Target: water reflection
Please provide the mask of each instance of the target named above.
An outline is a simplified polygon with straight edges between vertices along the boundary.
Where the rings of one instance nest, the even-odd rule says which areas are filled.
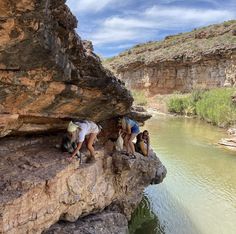
[[[151,233],[156,234],[165,234],[164,227],[160,223],[157,216],[153,213],[151,207],[150,208],[150,203],[147,197],[145,196],[144,196],[141,202],[135,211],[132,216],[132,218],[129,224],[129,230],[130,234],[141,234],[145,233],[147,234]]]
[[[149,130],[151,137],[151,142],[152,146],[158,154],[168,171],[167,177],[162,184],[155,186],[150,186],[146,191],[146,195],[145,200],[148,199],[145,203],[144,210],[148,215],[148,208],[150,221],[142,222],[141,215],[137,220],[132,233],[156,234],[154,233],[177,234],[236,234],[236,228],[235,222],[236,218],[236,153],[218,147],[214,144],[222,137],[225,137],[225,131],[200,121],[191,119],[169,118],[159,117],[148,121],[145,127]],[[134,214],[133,219],[137,218]],[[138,219],[141,223],[138,225]]]

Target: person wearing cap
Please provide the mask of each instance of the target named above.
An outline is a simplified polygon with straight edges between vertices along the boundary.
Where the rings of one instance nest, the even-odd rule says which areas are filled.
[[[95,153],[93,145],[95,140],[97,136],[100,131],[98,125],[91,121],[83,121],[73,122],[71,121],[68,126],[67,131],[72,141],[77,143],[77,147],[76,148],[69,159],[71,159],[70,160],[74,158],[81,148],[86,136],[87,142],[87,149],[89,150],[90,154],[90,158],[91,160],[95,158]]]

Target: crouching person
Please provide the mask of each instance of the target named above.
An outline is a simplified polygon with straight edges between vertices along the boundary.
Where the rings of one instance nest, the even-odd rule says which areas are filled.
[[[71,142],[71,147],[73,148],[71,157],[68,159],[71,160],[79,153],[86,136],[87,144],[87,149],[89,150],[90,154],[90,160],[94,160],[95,158],[95,151],[93,145],[95,141],[100,130],[98,126],[98,125],[91,121],[83,121],[73,122],[71,121],[68,126],[67,131],[67,135],[72,143]]]

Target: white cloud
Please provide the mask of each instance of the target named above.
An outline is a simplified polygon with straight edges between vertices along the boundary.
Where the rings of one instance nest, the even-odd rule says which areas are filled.
[[[144,39],[151,40],[149,39],[157,37],[157,33],[162,30],[183,30],[183,28],[189,28],[198,27],[231,19],[235,18],[236,14],[234,11],[226,10],[199,9],[189,8],[176,7],[158,6],[154,6],[147,9],[143,12],[137,12],[132,16],[116,16],[105,19],[101,24],[96,31],[92,32],[89,39],[93,41],[95,45],[99,45],[104,44],[115,42],[125,43],[130,42],[134,40],[139,41],[143,41]]]
[[[111,17],[113,18],[109,18],[104,21],[103,26],[109,28],[120,28],[124,29],[137,28],[151,28],[155,27],[155,23],[147,19],[142,19],[129,17],[125,18],[119,17]]]
[[[67,0],[67,4],[73,12],[88,12],[95,13],[103,10],[108,7],[113,6],[120,0]]]
[[[108,46],[106,46],[106,49],[112,50],[117,49],[124,49],[129,48],[133,46],[133,43],[129,43],[127,44],[123,44],[117,45],[115,43],[112,47],[112,45]]]
[[[67,4],[70,8],[72,11],[76,11],[80,12],[85,11],[94,11],[96,12],[102,10],[104,8],[114,0],[68,0],[67,3]]]
[[[94,45],[101,44],[111,43],[125,41],[129,41],[134,39],[138,37],[139,35],[137,34],[139,34],[137,30],[116,29],[117,28],[111,29],[113,28],[102,28],[104,29],[100,29],[96,32],[92,34],[90,40],[92,40]]]
[[[145,11],[144,15],[150,19],[156,20],[157,22],[168,21],[171,23],[179,23],[184,25],[188,25],[194,22],[201,26],[202,23],[206,24],[209,24],[213,22],[218,22],[234,18],[235,14],[236,13],[226,10],[221,10],[201,9],[173,7],[166,8],[168,7],[153,6]]]

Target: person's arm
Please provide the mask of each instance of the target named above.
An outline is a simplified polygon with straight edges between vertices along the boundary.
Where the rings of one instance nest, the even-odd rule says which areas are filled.
[[[76,149],[75,150],[71,156],[71,159],[75,157],[78,151],[81,149],[82,145],[83,142],[79,142]]]
[[[131,126],[129,125],[127,125],[127,134],[131,134]]]
[[[70,159],[74,158],[81,148],[83,143],[85,139],[86,131],[85,133],[84,129],[81,129],[77,137],[77,143],[78,141],[77,147],[73,153],[70,158],[72,158]]]
[[[145,144],[142,140],[140,143],[140,147],[143,155],[145,156],[149,156],[148,155],[147,147],[145,147]]]
[[[148,135],[147,142],[147,156],[149,156],[150,142],[150,137]]]

